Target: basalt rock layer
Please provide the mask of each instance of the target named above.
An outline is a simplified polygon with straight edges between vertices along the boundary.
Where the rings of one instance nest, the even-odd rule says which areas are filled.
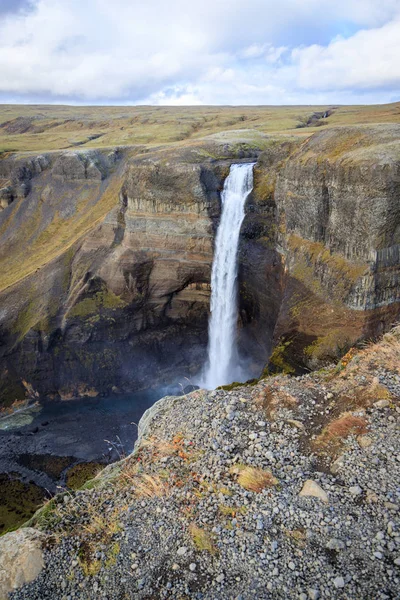
[[[301,367],[315,368],[346,350],[358,340],[376,336],[398,320],[400,295],[399,260],[400,226],[400,127],[380,125],[373,128],[346,128],[323,132],[311,137],[292,153],[277,174],[274,195],[277,212],[278,243],[281,247],[285,263],[285,281],[283,298],[275,330],[275,349],[272,357],[277,365],[292,370]]]
[[[360,339],[378,334],[399,317],[400,172],[399,126],[386,126],[345,128],[320,132],[303,141],[294,137],[268,138],[256,143],[213,139],[151,150],[141,147],[45,153],[41,155],[8,155],[0,160],[1,205],[0,344],[1,401],[3,405],[36,393],[65,398],[136,389],[190,375],[198,370],[205,357],[213,241],[220,214],[220,192],[231,163],[241,160],[254,163],[255,188],[247,203],[240,244],[240,346],[249,363],[249,372],[259,373],[272,351],[270,367],[292,372],[325,364]]]

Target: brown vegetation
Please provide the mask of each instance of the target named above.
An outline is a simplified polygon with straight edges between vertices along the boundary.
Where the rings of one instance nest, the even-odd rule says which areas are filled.
[[[332,421],[325,427],[312,444],[312,446],[317,453],[323,452],[333,457],[338,455],[342,447],[343,441],[351,435],[361,435],[367,432],[367,424],[364,418],[354,416],[350,413],[345,413],[340,417]]]
[[[270,488],[278,484],[278,480],[273,476],[271,472],[265,470],[244,465],[235,465],[230,470],[231,474],[238,474],[237,483],[246,490],[258,493],[267,488]]]

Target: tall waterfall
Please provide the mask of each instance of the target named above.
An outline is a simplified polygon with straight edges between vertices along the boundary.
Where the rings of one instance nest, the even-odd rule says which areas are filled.
[[[220,224],[217,231],[211,281],[211,315],[209,323],[209,333],[208,356],[201,383],[202,388],[210,389],[241,379],[237,342],[238,293],[237,284],[238,264],[237,260],[240,228],[244,218],[244,208],[245,202],[253,187],[253,163],[232,165],[221,195],[222,203],[222,211]]]

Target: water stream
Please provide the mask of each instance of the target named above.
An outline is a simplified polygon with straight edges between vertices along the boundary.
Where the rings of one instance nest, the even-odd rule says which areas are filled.
[[[218,386],[242,380],[243,375],[241,371],[237,345],[238,294],[237,285],[239,232],[245,215],[244,208],[246,200],[253,187],[253,169],[254,163],[232,164],[221,195],[222,205],[221,221],[217,231],[211,281],[211,301],[210,310],[208,356],[200,384],[204,389],[213,389]]]

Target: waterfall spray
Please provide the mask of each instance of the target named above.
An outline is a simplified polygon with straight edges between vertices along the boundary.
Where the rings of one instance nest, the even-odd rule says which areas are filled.
[[[253,163],[232,165],[221,195],[222,205],[221,221],[217,231],[211,281],[211,301],[210,310],[208,356],[201,383],[202,388],[210,389],[240,379],[240,368],[237,344],[238,293],[237,286],[239,233],[244,217],[244,204],[253,187]]]

